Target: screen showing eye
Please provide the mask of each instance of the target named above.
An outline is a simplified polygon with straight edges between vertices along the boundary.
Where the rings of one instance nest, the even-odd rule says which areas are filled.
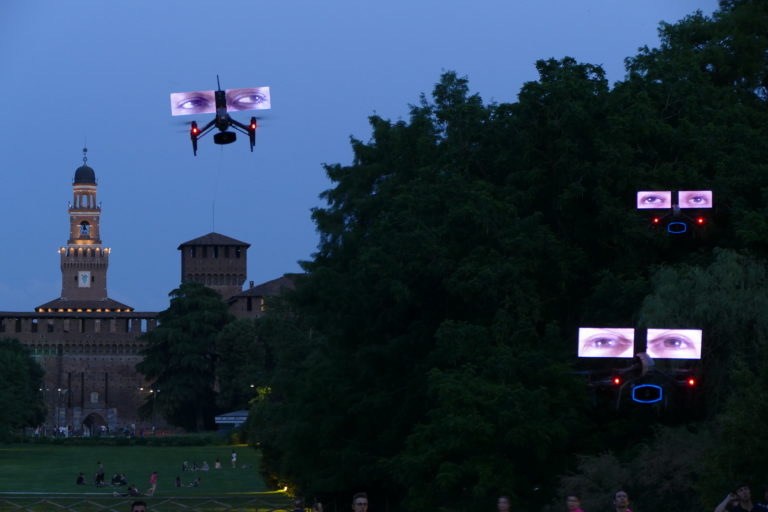
[[[216,113],[215,93],[213,90],[205,91],[183,92],[171,93],[170,97],[172,116]],[[271,108],[270,87],[259,87],[257,88],[249,88],[231,89],[226,91],[227,111],[265,110]]]
[[[634,356],[634,329],[630,328],[598,328],[585,327],[579,328],[578,355],[580,357],[630,358]]]
[[[647,334],[647,343],[646,352],[650,357],[661,359],[701,359],[702,335],[702,330],[680,329],[648,329]]]
[[[667,209],[672,207],[672,195],[671,191],[639,191],[637,194],[637,209]]]
[[[711,190],[706,191],[678,191],[678,200],[680,208],[713,208],[713,195]]]
[[[271,108],[270,92],[269,87],[261,87],[259,88],[253,88],[231,89],[226,91],[227,103],[227,107],[229,111],[262,110]]]

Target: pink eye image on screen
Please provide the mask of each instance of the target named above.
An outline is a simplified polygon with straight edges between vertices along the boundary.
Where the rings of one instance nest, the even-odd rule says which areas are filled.
[[[214,91],[209,90],[207,91],[181,92],[170,94],[172,116],[184,115],[199,114],[215,113],[215,98]]]
[[[634,356],[634,328],[597,328],[585,327],[579,328],[578,347],[578,357],[630,358]]]
[[[705,191],[678,191],[678,202],[680,208],[713,208],[713,195],[711,190],[707,190]]]
[[[171,93],[170,97],[172,116],[216,113],[215,90],[206,91],[180,92]],[[229,89],[225,91],[227,112],[254,110],[265,110],[271,108],[270,87],[256,87],[250,88]]]
[[[682,329],[647,329],[647,343],[646,352],[651,358],[666,359],[701,359],[702,335],[702,330]]]
[[[667,209],[672,207],[672,191],[639,191],[637,194],[637,209]]]

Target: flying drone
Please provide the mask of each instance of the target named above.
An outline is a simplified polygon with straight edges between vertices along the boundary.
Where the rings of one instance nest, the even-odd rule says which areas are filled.
[[[190,136],[193,148],[193,154],[196,155],[199,139],[215,128],[219,131],[212,136],[215,144],[223,145],[230,144],[236,141],[236,130],[248,136],[252,153],[255,143],[255,136],[257,125],[257,117],[252,116],[248,125],[238,122],[229,115],[230,111],[266,110],[271,108],[271,104],[269,87],[246,88],[222,90],[217,76],[217,90],[170,93],[172,116],[215,113],[215,118],[200,128],[195,120],[190,123]]]
[[[635,328],[595,327],[581,327],[579,331],[578,358],[602,358],[607,364],[590,365],[592,369],[578,373],[588,376],[590,387],[606,391],[610,390],[616,401],[616,410],[621,408],[622,399],[628,399],[637,404],[667,403],[670,398],[679,403],[679,399],[692,398],[691,394],[699,385],[699,365],[702,349],[702,331],[697,329],[671,329],[647,328],[645,350],[639,353],[635,352]],[[632,363],[623,368],[615,366],[617,358],[632,359]],[[658,368],[655,361],[679,360],[677,365],[664,364],[666,369]]]
[[[637,191],[637,209],[644,210],[651,210],[650,224],[653,228],[664,227],[671,234],[681,234],[693,231],[696,228],[703,228],[707,223],[708,219],[706,213],[713,208],[713,192],[709,190],[699,190],[695,191],[677,191],[677,201],[673,203],[673,191]],[[662,215],[652,210],[669,210],[666,214]]]

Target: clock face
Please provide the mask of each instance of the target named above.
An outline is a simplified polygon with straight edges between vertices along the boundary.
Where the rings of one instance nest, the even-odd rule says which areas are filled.
[[[78,287],[85,288],[90,287],[91,281],[91,271],[78,271]]]

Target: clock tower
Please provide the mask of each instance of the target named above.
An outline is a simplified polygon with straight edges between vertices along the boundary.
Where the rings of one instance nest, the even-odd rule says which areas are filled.
[[[83,165],[76,169],[73,182],[73,200],[69,207],[69,237],[66,246],[59,249],[62,278],[61,298],[38,307],[38,311],[80,311],[129,312],[133,309],[107,297],[107,273],[110,249],[103,246],[100,236],[100,223],[101,207],[97,200],[97,184],[94,170],[87,165],[87,148],[84,148]]]

